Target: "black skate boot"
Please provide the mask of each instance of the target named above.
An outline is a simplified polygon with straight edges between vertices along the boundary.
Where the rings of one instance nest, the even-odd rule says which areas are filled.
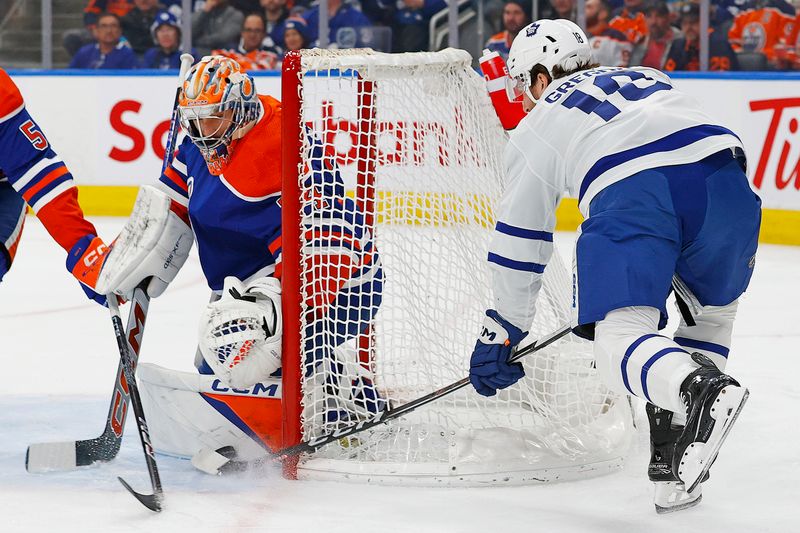
[[[738,416],[749,395],[749,391],[739,385],[737,381],[720,371],[709,358],[699,353],[692,353],[692,359],[701,366],[687,377],[682,384],[680,394],[688,410],[686,425],[676,444],[673,465],[673,470],[686,487],[688,492],[692,492],[704,478],[715,459],[721,446]]]
[[[684,485],[673,472],[673,462],[675,451],[675,446],[683,430],[683,426],[672,426],[673,412],[662,409],[648,402],[646,408],[650,429],[651,458],[648,468],[648,477],[654,484],[654,504],[656,512],[660,514],[683,510],[699,504],[702,499],[701,486],[699,486],[691,493],[687,492]],[[703,481],[709,477],[707,473]]]

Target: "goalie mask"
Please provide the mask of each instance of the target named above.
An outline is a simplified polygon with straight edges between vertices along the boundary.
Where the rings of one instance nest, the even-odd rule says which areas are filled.
[[[261,105],[256,93],[254,79],[243,72],[240,66],[235,60],[221,56],[206,56],[190,69],[183,82],[179,106],[180,121],[183,128],[204,157],[210,173],[214,175],[220,175],[230,159],[236,140],[244,136],[257,119],[261,110]]]

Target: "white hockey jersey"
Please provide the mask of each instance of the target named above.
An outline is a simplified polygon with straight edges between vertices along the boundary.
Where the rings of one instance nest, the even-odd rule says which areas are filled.
[[[489,260],[492,269],[495,306],[500,315],[525,331],[530,328],[545,266],[552,255],[552,235],[555,225],[555,210],[563,193],[577,197],[583,217],[591,216],[589,206],[593,196],[610,185],[645,169],[695,162],[726,148],[742,147],[741,142],[733,132],[715,123],[694,99],[673,88],[668,76],[657,70],[644,67],[629,68],[599,67],[551,83],[534,108],[511,134],[504,155],[506,190],[499,206],[496,228],[490,245]]]

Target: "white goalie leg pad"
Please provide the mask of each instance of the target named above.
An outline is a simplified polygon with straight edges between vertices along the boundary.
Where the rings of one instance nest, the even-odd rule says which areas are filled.
[[[277,279],[269,277],[258,278],[245,285],[234,277],[226,277],[221,298],[207,306],[200,320],[198,343],[201,354],[215,374],[225,382],[236,388],[245,388],[269,378],[281,365],[282,316],[280,295],[281,287]]]
[[[148,288],[148,294],[152,297],[160,296],[186,261],[193,242],[193,234],[191,228],[175,213],[170,208],[171,200],[166,194],[152,186],[142,186],[139,191],[132,213],[113,245],[102,268],[95,290],[100,294],[116,293],[122,295],[127,295],[143,280],[148,277],[154,277]]]
[[[235,391],[224,385],[217,377],[167,369],[153,364],[143,363],[136,368],[142,400],[154,448],[162,453],[183,458],[192,458],[202,450],[216,450],[228,446],[234,447],[238,459],[249,461],[263,457],[266,453],[264,446],[246,433],[241,426],[249,420],[231,421],[230,413],[226,416],[223,409],[216,409],[203,395],[241,396],[264,402],[264,409],[280,409],[281,384],[279,379],[269,380],[247,389]]]

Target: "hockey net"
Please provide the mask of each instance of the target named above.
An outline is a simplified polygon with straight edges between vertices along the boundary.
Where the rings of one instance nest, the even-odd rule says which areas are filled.
[[[284,64],[283,83],[284,186],[283,255],[285,313],[284,376],[284,438],[287,445],[327,434],[346,424],[366,419],[387,406],[403,404],[467,376],[470,356],[486,309],[492,306],[487,255],[496,204],[503,191],[502,153],[506,139],[479,76],[470,68],[471,57],[461,50],[408,54],[381,54],[367,50],[313,51],[290,54]],[[470,386],[389,423],[332,444],[298,460],[296,475],[301,478],[356,479],[374,482],[425,484],[458,483],[473,484],[547,481],[605,473],[619,466],[632,432],[629,404],[603,387],[592,362],[591,344],[571,336],[524,359],[525,379],[491,398],[480,397]],[[322,239],[308,228],[332,223],[327,230],[338,231],[334,221],[344,219],[356,226],[362,240],[373,242],[382,266],[382,282],[353,287],[326,258],[343,244],[334,238]],[[572,291],[570,277],[557,251],[547,266],[535,320],[526,343],[569,322]],[[312,178],[315,168],[340,169],[348,202],[321,201]],[[334,300],[335,312],[317,313],[312,307],[328,300],[331,283],[351,296]]]

